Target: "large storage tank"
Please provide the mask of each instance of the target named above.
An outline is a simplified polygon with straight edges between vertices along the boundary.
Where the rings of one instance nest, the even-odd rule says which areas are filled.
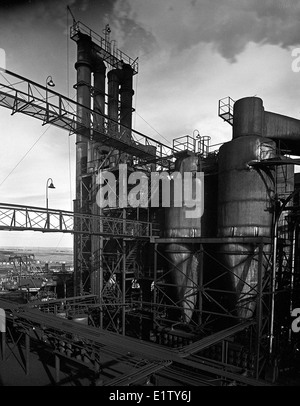
[[[259,161],[275,157],[276,153],[276,145],[272,140],[256,135],[248,135],[239,137],[222,145],[219,151],[219,182],[218,205],[218,237],[271,237],[272,227],[272,206],[271,202],[275,192],[275,171],[271,168],[262,166],[258,171],[247,164],[251,161]],[[225,266],[229,271],[233,290],[236,295],[236,313],[241,318],[247,318],[252,316],[255,309],[255,304],[258,270],[258,262],[254,255],[255,246],[250,244],[225,243],[221,249]],[[271,249],[270,245],[265,245],[264,249],[267,254]],[[267,259],[264,255],[263,268],[267,266]]]
[[[188,324],[192,318],[195,305],[197,301],[198,281],[199,283],[198,267],[199,263],[196,250],[196,245],[183,243],[171,243],[166,246],[165,250],[169,263],[169,270],[171,281],[175,288],[174,292],[173,302],[181,308],[181,321]],[[187,218],[187,212],[191,210],[183,203],[182,207],[172,207],[172,200],[171,207],[165,210],[165,237],[171,238],[190,237],[201,237],[201,217],[195,218]],[[185,152],[177,158],[175,165],[175,171],[180,173],[183,177],[184,172],[199,172],[198,157],[195,153]],[[195,184],[192,189],[195,191]],[[171,196],[173,196],[172,189],[171,190]],[[194,178],[193,182],[197,181]]]

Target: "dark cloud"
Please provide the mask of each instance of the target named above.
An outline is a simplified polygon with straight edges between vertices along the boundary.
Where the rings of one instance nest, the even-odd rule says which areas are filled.
[[[30,5],[36,1],[33,0],[2,0],[0,4],[0,8],[1,10],[6,9],[14,9],[22,6],[26,6]]]
[[[175,0],[43,0],[3,0],[0,4],[1,14],[0,21],[7,22],[7,16],[12,27],[31,26],[37,30],[50,24],[66,29],[66,21],[68,17],[71,22],[72,15],[66,11],[68,5],[76,20],[80,20],[101,35],[105,24],[109,23],[112,30],[111,37],[128,52],[136,55],[147,54],[163,49],[168,50],[171,55],[193,47],[200,43],[208,43],[225,58],[232,61],[244,50],[249,42],[278,45],[284,48],[298,45],[300,41],[299,29],[300,11],[300,2],[296,0],[217,0],[193,0],[187,1]]]
[[[17,27],[26,26],[30,24],[37,29],[42,29],[46,27],[55,25],[62,26],[66,24],[67,16],[71,22],[74,15],[75,20],[80,21],[83,19],[88,21],[90,20],[94,21],[98,14],[99,25],[105,16],[108,15],[112,12],[115,0],[52,0],[5,0],[0,2],[0,7],[1,13],[0,18],[3,22],[6,29],[8,20]]]
[[[140,32],[146,43],[149,39],[152,45],[166,49],[175,54],[201,43],[210,43],[217,52],[230,61],[235,61],[237,56],[244,50],[249,42],[278,45],[284,48],[298,45],[300,41],[299,29],[300,11],[300,2],[296,0],[222,0],[192,0],[186,3],[179,0],[153,0],[149,1],[131,0],[120,0],[115,3],[115,12],[117,11],[121,19],[125,19],[132,24],[119,24],[124,33],[130,27],[140,27]]]

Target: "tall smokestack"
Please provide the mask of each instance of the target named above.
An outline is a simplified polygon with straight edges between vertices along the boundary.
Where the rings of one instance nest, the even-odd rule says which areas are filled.
[[[134,93],[133,86],[133,70],[129,64],[123,64],[123,72],[120,90],[121,101],[120,112],[120,124],[128,128],[132,128],[132,107],[133,101],[132,103]]]
[[[77,108],[77,114],[79,118],[78,130],[82,124],[88,128],[90,124],[90,119],[89,110],[91,106],[91,100],[90,96],[91,86],[91,79],[92,63],[91,54],[92,44],[91,39],[88,35],[81,34],[77,42],[77,62],[74,64],[77,71],[77,103],[79,104]],[[76,200],[80,200],[81,192],[80,187],[82,175],[86,174],[87,170],[87,138],[77,133],[76,138]]]
[[[90,96],[91,86],[92,56],[92,42],[89,36],[79,33],[77,40],[77,62],[74,64],[77,71],[77,114],[78,118],[77,122],[76,147],[76,195],[74,205],[74,212],[89,213],[88,197],[89,183],[90,179],[87,175],[87,167],[88,145],[87,138],[83,136],[79,133],[82,128],[90,128],[90,124],[91,118],[89,112],[91,105],[91,100]],[[90,241],[87,239],[82,243],[83,236],[74,233],[74,295],[82,293],[87,276],[89,272],[89,254],[84,254],[89,252]],[[78,228],[76,220],[74,222],[74,229]]]
[[[113,132],[113,133],[117,133],[119,130],[118,122],[119,118],[119,90],[121,73],[121,69],[114,69],[109,71],[107,76],[108,78],[108,117],[112,120],[109,124],[109,130]],[[118,159],[118,151],[113,151],[111,158],[111,163],[114,167]]]
[[[94,83],[93,90],[93,110],[94,114],[93,121],[93,127],[96,131],[103,132],[105,123],[104,115],[105,111],[105,96],[106,74],[106,67],[102,59],[95,57],[94,61],[93,72]],[[99,206],[97,203],[98,181],[97,177],[98,169],[100,165],[104,150],[108,151],[108,147],[105,147],[98,142],[91,140],[89,142],[89,168],[93,175],[91,182],[91,211],[93,215],[98,215],[102,214]],[[102,266],[102,247],[103,243],[102,238],[96,235],[91,235],[91,293],[100,297],[102,288],[101,284]]]

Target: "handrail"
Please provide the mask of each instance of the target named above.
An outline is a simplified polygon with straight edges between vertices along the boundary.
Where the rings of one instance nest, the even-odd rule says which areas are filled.
[[[63,210],[50,209],[39,207],[0,203],[0,230],[26,230],[48,232],[55,232],[72,233],[120,237],[141,238],[151,238],[159,235],[159,227],[149,222],[112,217],[101,215],[96,215],[80,213]]]

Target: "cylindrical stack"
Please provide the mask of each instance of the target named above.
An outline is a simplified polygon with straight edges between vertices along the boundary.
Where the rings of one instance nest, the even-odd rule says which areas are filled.
[[[81,34],[77,43],[77,61],[75,65],[77,72],[77,116],[79,117],[78,124],[78,131],[81,132],[82,127],[89,128],[91,119],[89,111],[91,107],[91,83],[92,61],[92,56],[91,52],[92,46],[91,38],[87,35]],[[82,178],[87,172],[88,141],[87,137],[77,133],[76,138],[76,200],[82,202],[86,200],[81,197],[81,184]]]
[[[79,34],[77,42],[77,62],[74,64],[77,71],[77,112],[76,155],[76,195],[74,203],[74,212],[89,213],[89,195],[88,191],[90,186],[90,177],[87,173],[88,149],[88,138],[90,135],[90,125],[91,119],[90,115],[91,99],[90,95],[91,91],[92,55],[92,42],[90,37],[84,34]],[[85,253],[89,251],[90,240],[86,238],[83,244],[83,236],[76,233],[74,235],[74,295],[82,293],[84,281],[88,278],[89,270],[89,260],[90,255]],[[74,229],[77,230],[77,219],[74,220]],[[86,247],[82,250],[83,245]]]
[[[94,79],[93,104],[94,117],[93,118],[93,128],[100,133],[104,131],[105,97],[106,75],[106,67],[102,59],[98,58],[95,58],[93,67]],[[104,146],[100,143],[94,140],[90,140],[89,144],[90,154],[89,168],[93,173],[91,185],[91,210],[93,215],[101,215],[101,210],[97,202],[96,196],[99,188],[97,175],[101,160],[105,151],[108,152],[108,147]],[[91,235],[91,292],[99,297],[101,292],[101,282],[102,264],[101,251],[102,239],[96,235]]]
[[[122,69],[123,73],[122,74],[122,78],[120,90],[120,103],[121,101],[120,110],[120,124],[130,129],[132,125],[132,99],[134,94],[133,85],[133,70],[129,64],[124,64]]]
[[[253,160],[258,161],[275,157],[276,151],[275,141],[254,135],[239,137],[222,145],[219,152],[219,182],[218,205],[218,237],[271,237],[272,218],[271,201],[275,194],[274,170],[262,169],[258,171],[249,167],[247,163]],[[254,251],[251,244],[228,244],[222,245],[221,250],[224,254],[224,264],[229,269],[233,289],[236,293],[236,305],[237,313],[240,318],[247,318],[252,316],[255,308],[255,297],[257,284],[258,268],[257,258],[253,258]],[[271,246],[265,245],[265,252],[269,252]]]
[[[262,99],[255,97],[246,97],[236,101],[234,105],[233,117],[233,138],[252,135],[259,136],[263,136],[264,126],[264,111]]]
[[[119,123],[119,90],[121,74],[121,69],[114,69],[109,71],[107,76],[108,78],[108,116],[112,121],[109,122],[109,129],[113,135],[117,135],[116,134],[119,130],[118,121]],[[110,162],[111,162],[111,166],[115,166],[119,158],[119,154],[116,149],[111,155]]]
[[[118,121],[119,107],[119,90],[120,82],[121,70],[119,69],[114,69],[110,71],[109,71],[107,76],[108,78],[108,114],[109,118],[117,122]],[[115,129],[117,132],[117,125]]]
[[[122,79],[120,85],[120,116],[121,132],[122,136],[128,143],[131,139],[132,118],[133,104],[133,97],[134,93],[133,86],[133,71],[132,67],[128,64],[123,64],[122,71]],[[122,152],[121,157],[122,162],[128,162],[128,154]]]
[[[104,125],[104,119],[101,115],[105,114],[105,97],[106,75],[106,67],[102,59],[97,58],[94,69],[94,92],[93,96],[94,104],[94,110],[96,113],[100,113],[100,115],[95,116],[94,124],[95,128],[100,127]]]
[[[191,321],[197,299],[197,290],[199,277],[198,274],[198,261],[195,249],[192,244],[180,243],[171,243],[166,246],[165,251],[169,261],[169,268],[171,276],[171,282],[174,286],[174,301],[181,309],[181,321],[187,323]],[[201,237],[201,218],[188,218],[186,215],[190,208],[186,207],[183,200],[183,207],[172,207],[174,202],[171,202],[171,207],[165,210],[165,236],[170,238]],[[184,178],[184,172],[192,172],[194,173],[198,171],[198,157],[194,154],[190,154],[178,158],[175,165],[175,171],[179,172]],[[171,197],[175,195],[171,191]]]
[[[94,115],[93,120],[93,127],[96,131],[100,132],[105,132],[105,101],[106,79],[106,67],[102,59],[96,58],[94,62],[94,75],[93,106]],[[91,158],[91,164],[95,171],[99,165],[99,160],[102,156],[102,154],[109,151],[109,147],[104,146],[100,143],[95,141],[92,146],[92,150],[93,152]]]

